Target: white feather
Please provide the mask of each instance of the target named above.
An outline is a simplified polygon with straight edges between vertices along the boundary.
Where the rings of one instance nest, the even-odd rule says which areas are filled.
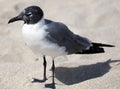
[[[24,39],[27,44],[33,51],[34,52],[38,55],[40,55],[40,53],[44,55],[48,55],[54,57],[58,56],[65,55],[68,53],[64,51],[67,49],[65,47],[61,47],[58,45],[47,40],[46,37],[48,34],[49,33],[44,30],[48,27],[47,26],[45,23],[44,19],[41,19],[37,24],[27,25],[29,24],[24,24],[22,30],[23,35]]]

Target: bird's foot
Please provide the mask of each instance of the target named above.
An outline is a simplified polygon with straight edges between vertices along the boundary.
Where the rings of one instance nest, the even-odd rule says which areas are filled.
[[[46,89],[47,88],[50,88],[55,89],[55,83],[50,83],[52,84],[45,84]]]
[[[47,79],[47,78],[42,79],[42,80],[34,78],[33,77],[31,82],[34,83],[38,82],[39,83],[45,82]]]

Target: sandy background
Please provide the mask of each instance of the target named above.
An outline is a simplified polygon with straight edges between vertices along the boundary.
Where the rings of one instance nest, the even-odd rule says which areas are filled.
[[[55,80],[57,84],[56,85],[56,89],[120,89],[120,0],[0,0],[0,6],[1,10],[0,15],[0,89],[44,89],[44,84],[51,83],[51,71],[49,71],[51,64],[51,58],[47,57],[48,64],[47,69],[47,74],[48,80],[44,83],[31,83],[31,78],[36,78],[41,79],[43,74],[42,57],[38,57],[27,47],[23,41],[21,31],[22,26],[24,22],[17,22],[13,24],[8,25],[7,23],[10,18],[17,15],[24,8],[31,5],[37,5],[41,7],[44,11],[46,18],[53,20],[62,22],[66,24],[73,32],[86,37],[93,41],[105,43],[113,44],[117,47],[111,48],[105,48],[106,53],[102,54],[88,55],[72,55],[65,57],[60,57],[55,59],[56,65],[56,70],[55,74],[56,78]]]

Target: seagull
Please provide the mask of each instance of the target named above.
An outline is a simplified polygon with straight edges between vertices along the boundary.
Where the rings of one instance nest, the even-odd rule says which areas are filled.
[[[46,60],[46,56],[51,56],[53,60],[52,61],[52,83],[50,84],[54,85],[55,84],[54,77],[55,71],[55,67],[54,58],[61,56],[73,54],[90,54],[99,53],[103,53],[105,52],[103,47],[114,47],[114,45],[113,45],[98,43],[93,42],[86,38],[78,35],[69,30],[69,29],[64,23],[52,21],[44,18],[44,14],[42,9],[38,6],[30,6],[26,8],[19,14],[19,15],[10,19],[8,23],[10,23],[21,20],[22,21],[24,21],[24,26],[23,24],[22,30],[23,38],[25,42],[31,49],[35,54],[39,56],[41,53],[43,56],[43,62],[44,70],[43,77],[43,81],[45,81],[47,80],[46,73],[46,68],[47,64]]]

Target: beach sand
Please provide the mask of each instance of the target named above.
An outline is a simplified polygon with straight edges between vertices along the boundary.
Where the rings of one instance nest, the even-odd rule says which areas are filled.
[[[56,89],[120,89],[120,0],[63,0],[16,0],[18,1],[12,0],[0,0],[0,6],[1,10],[0,17],[0,89],[46,89],[43,85],[51,83],[51,73],[50,69],[52,64],[51,61],[51,57],[47,57],[47,74],[48,80],[43,83],[31,83],[32,78],[42,79],[43,75],[43,61],[41,56],[37,57],[24,42],[22,36],[21,29],[24,22],[18,22],[11,24],[7,24],[8,20],[13,17],[17,15],[26,7],[33,5],[38,5],[43,9],[45,14],[45,18],[47,18],[55,21],[59,21],[65,23],[69,28],[69,29],[75,33],[88,38],[92,41],[96,42],[105,43],[111,44],[117,46],[110,48],[105,48],[105,53],[98,54],[82,55],[69,55],[65,57],[59,57],[55,59],[56,68],[55,75]]]

